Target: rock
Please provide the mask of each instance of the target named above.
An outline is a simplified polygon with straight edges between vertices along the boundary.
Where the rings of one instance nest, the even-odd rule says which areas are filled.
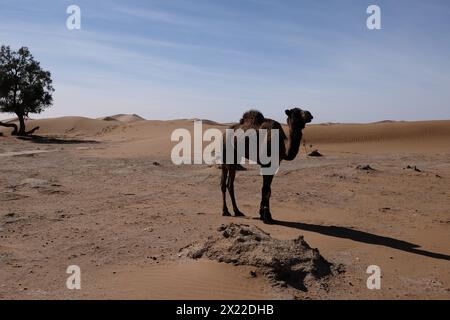
[[[27,185],[31,187],[32,188],[40,188],[45,187],[50,185],[49,181],[41,179],[29,178],[22,180],[20,184],[23,185]]]
[[[316,150],[312,151],[312,152],[308,154],[308,156],[313,157],[320,157],[324,156],[317,150]]]
[[[376,170],[369,165],[358,165],[356,168],[356,169],[366,171],[374,171]]]
[[[417,166],[412,167],[412,166],[409,165],[405,168],[408,169],[413,170],[417,172],[422,172],[422,170],[418,169]]]

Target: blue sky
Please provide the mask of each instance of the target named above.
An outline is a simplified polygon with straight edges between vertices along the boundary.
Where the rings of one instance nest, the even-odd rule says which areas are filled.
[[[96,117],[121,113],[136,113],[150,119],[205,118],[221,121],[235,121],[248,108],[258,108],[268,117],[285,121],[283,110],[288,107],[299,106],[312,111],[316,122],[368,122],[388,119],[403,120],[450,119],[450,0],[371,0],[162,0],[148,1],[126,0],[67,1],[0,0],[0,43],[10,45],[15,49],[27,45],[44,67],[52,72],[56,91],[54,106],[39,117],[78,115]],[[69,31],[66,27],[66,8],[73,3],[81,7],[82,30]],[[381,7],[382,30],[369,31],[366,26],[367,8],[372,3]]]

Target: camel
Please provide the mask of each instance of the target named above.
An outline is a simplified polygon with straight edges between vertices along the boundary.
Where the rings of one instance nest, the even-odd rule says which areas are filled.
[[[289,110],[285,110],[289,132],[287,136],[279,123],[274,120],[265,118],[261,112],[254,110],[247,111],[243,116],[239,123],[230,127],[230,129],[242,129],[244,132],[249,129],[266,129],[270,133],[271,129],[279,129],[279,161],[285,160],[290,161],[294,160],[299,151],[302,137],[302,131],[307,123],[311,122],[313,118],[310,112],[298,108],[294,108]],[[234,163],[228,165],[223,160],[221,179],[221,188],[223,199],[223,216],[231,216],[226,203],[226,191],[228,190],[232,204],[234,213],[236,217],[243,217],[245,216],[238,208],[236,201],[234,189],[234,184],[237,168],[239,164],[235,156]],[[260,219],[267,224],[274,224],[270,210],[271,183],[273,179],[273,175],[263,175],[262,197],[260,207]],[[246,156],[248,159],[248,145],[246,142],[245,151]],[[270,148],[270,134],[268,134],[267,147]],[[223,159],[226,159],[226,151],[224,146],[223,153]],[[258,159],[256,162],[261,166],[263,166]]]

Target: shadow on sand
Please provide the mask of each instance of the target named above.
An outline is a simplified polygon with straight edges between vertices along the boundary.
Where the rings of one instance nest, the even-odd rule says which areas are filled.
[[[361,231],[344,227],[309,224],[297,222],[279,221],[275,221],[274,224],[306,231],[314,232],[333,237],[348,239],[359,242],[368,244],[379,245],[420,255],[438,259],[450,261],[450,256],[443,254],[431,252],[419,249],[421,246],[411,243],[405,241]]]
[[[17,139],[39,144],[97,144],[100,142],[93,140],[89,140],[67,139],[63,139],[54,137],[42,136],[35,135],[31,135],[29,136],[17,137]]]

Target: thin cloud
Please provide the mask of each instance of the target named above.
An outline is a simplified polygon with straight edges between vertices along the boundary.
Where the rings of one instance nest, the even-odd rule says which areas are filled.
[[[112,10],[118,13],[131,17],[145,20],[149,21],[180,26],[186,26],[197,27],[201,25],[193,19],[188,20],[185,16],[178,15],[161,10],[140,8],[136,7],[116,7]]]

